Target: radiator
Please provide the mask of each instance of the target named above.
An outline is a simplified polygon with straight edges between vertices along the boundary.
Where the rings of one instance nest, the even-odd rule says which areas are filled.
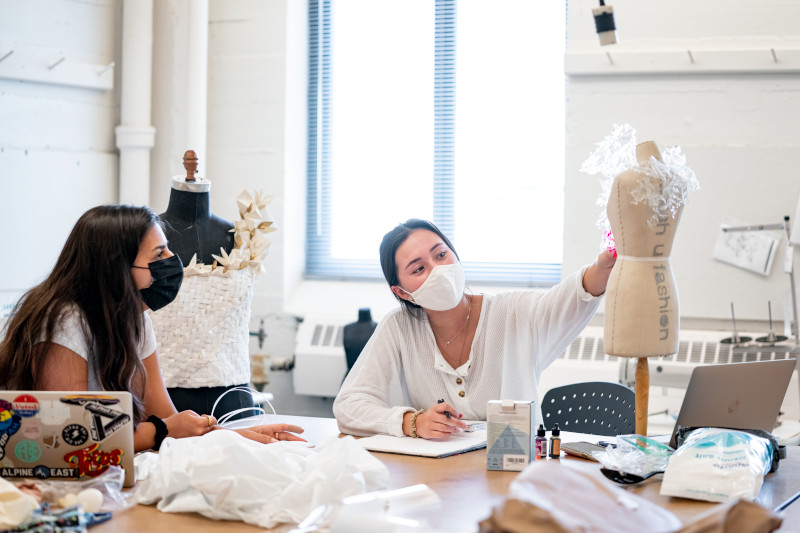
[[[351,316],[335,316],[307,316],[298,326],[293,375],[293,386],[296,394],[330,397],[336,396],[347,371],[347,367],[343,343],[343,327],[353,321]]]

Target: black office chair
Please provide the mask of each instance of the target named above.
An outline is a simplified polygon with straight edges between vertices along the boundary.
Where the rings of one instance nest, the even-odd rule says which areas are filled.
[[[607,436],[635,433],[635,394],[633,390],[621,384],[609,382],[584,382],[553,388],[547,392],[542,401],[542,410],[544,426],[550,431],[557,422],[561,430]]]

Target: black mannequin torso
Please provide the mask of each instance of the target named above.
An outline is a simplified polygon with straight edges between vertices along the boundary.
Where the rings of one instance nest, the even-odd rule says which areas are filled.
[[[377,326],[376,322],[372,321],[370,308],[360,308],[358,321],[345,326],[343,332],[343,343],[345,350],[348,372],[352,367]]]
[[[194,192],[183,190],[179,190],[172,188],[170,194],[170,198],[166,213],[160,215],[162,220],[166,222],[165,234],[172,252],[179,256],[184,265],[188,265],[193,255],[197,253],[197,261],[207,264],[212,264],[214,260],[212,254],[220,255],[220,247],[228,253],[234,248],[234,237],[230,230],[234,228],[232,223],[210,213],[209,200],[209,192]]]
[[[228,254],[234,249],[234,224],[210,213],[210,182],[196,177],[198,157],[194,150],[186,150],[183,160],[187,173],[185,177],[173,176],[169,202],[166,212],[160,215],[165,224],[165,234],[170,248],[187,266],[196,253],[198,263],[210,265],[215,261],[211,254],[221,255],[221,248]],[[216,417],[242,409],[252,409],[254,405],[251,395],[245,393],[226,394],[231,388],[248,386],[246,382],[232,385],[218,385],[210,381],[209,386],[191,387],[167,387],[168,392],[176,408],[180,411],[190,409],[200,413],[210,413]],[[183,302],[180,296],[172,307],[184,305],[186,311],[193,311],[190,298]],[[246,350],[241,350],[237,353],[227,353],[225,357],[250,358]],[[247,410],[231,418],[234,419],[255,414]],[[168,364],[169,358],[165,357],[162,364]]]

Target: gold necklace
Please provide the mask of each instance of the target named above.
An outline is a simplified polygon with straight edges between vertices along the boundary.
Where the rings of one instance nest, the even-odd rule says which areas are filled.
[[[466,339],[466,337],[462,338],[462,343],[458,352],[458,358],[450,365],[454,368],[460,367],[462,363],[462,359],[464,355],[464,351]],[[442,350],[442,354],[447,361],[447,355]]]
[[[452,341],[454,340],[462,333],[469,322],[470,318],[471,310],[471,299],[469,300],[468,311],[466,316],[466,320],[464,324],[460,329],[450,340],[445,342],[445,346],[449,346]],[[437,336],[432,326],[431,328],[435,335],[438,339],[438,334]],[[463,346],[462,349],[463,351]]]

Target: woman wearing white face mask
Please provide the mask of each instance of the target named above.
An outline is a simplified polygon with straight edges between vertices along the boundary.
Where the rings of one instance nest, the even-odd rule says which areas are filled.
[[[465,293],[464,271],[450,241],[431,222],[413,219],[398,226],[385,235],[380,248],[381,264],[385,277],[402,308],[390,313],[382,320],[345,380],[333,406],[340,430],[345,433],[361,436],[381,433],[426,438],[443,438],[466,427],[459,419],[485,420],[487,401],[507,398],[535,401],[538,407],[537,384],[542,371],[560,355],[589,322],[599,303],[615,261],[611,253],[603,251],[594,263],[573,274],[547,291],[520,290],[490,296]],[[537,426],[542,421],[538,408]]]

